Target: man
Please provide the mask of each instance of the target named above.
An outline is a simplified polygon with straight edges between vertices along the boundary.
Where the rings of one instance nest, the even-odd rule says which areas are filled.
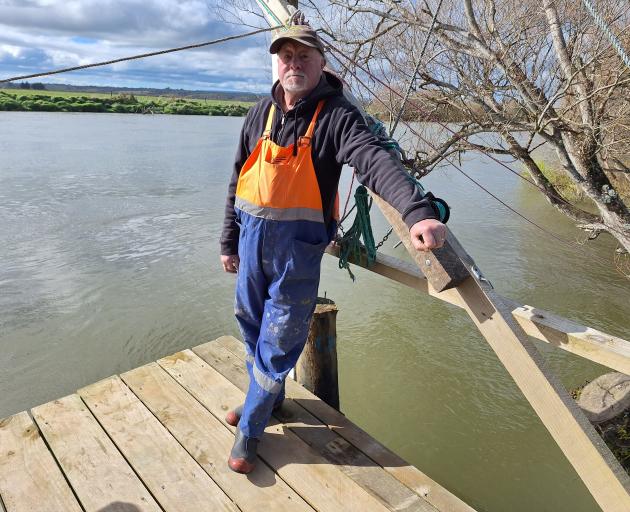
[[[270,54],[277,54],[279,81],[272,86],[271,96],[262,100],[249,111],[243,126],[228,195],[221,244],[221,260],[225,272],[237,273],[235,314],[246,345],[250,384],[244,404],[227,414],[226,421],[238,428],[228,463],[233,471],[248,473],[254,469],[257,446],[273,410],[281,405],[284,398],[284,379],[295,364],[305,344],[317,294],[322,256],[336,229],[335,201],[342,164],[347,163],[355,168],[359,181],[380,195],[400,212],[410,231],[414,246],[421,251],[443,246],[446,229],[429,199],[424,198],[397,161],[382,146],[366,125],[359,111],[343,97],[341,81],[325,70],[324,49],[315,31],[306,25],[295,25],[275,36],[270,47]]]

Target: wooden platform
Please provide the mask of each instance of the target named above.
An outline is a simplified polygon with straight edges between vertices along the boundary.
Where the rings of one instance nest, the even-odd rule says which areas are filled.
[[[224,422],[225,411],[243,401],[248,378],[243,364],[243,347],[236,338],[224,337],[80,389],[77,393],[31,409],[0,421],[0,496],[7,512],[46,512],[231,511],[424,511],[469,512],[473,509],[408,464],[294,381],[287,380],[287,398],[280,414],[267,429],[259,448],[260,463],[249,477],[229,471],[226,460],[233,441],[233,429]]]

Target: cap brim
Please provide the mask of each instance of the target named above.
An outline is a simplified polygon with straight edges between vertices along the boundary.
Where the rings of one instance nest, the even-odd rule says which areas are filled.
[[[313,43],[311,38],[302,38],[298,36],[293,37],[281,37],[273,41],[270,46],[269,49],[270,54],[277,54],[281,47],[285,42],[290,41],[297,42],[302,44],[316,49],[323,54],[322,49],[318,45]]]

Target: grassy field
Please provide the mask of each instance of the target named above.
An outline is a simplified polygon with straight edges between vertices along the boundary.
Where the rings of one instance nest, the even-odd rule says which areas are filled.
[[[44,95],[52,97],[63,97],[67,98],[74,97],[101,98],[105,99],[118,96],[119,94],[79,92],[53,91],[43,90],[21,89],[6,89],[0,88],[0,93],[4,92],[12,95],[25,96]],[[164,96],[134,96],[140,102],[146,102],[160,100],[167,102],[177,99],[181,99],[192,102],[196,102],[211,105],[236,105],[248,107],[253,106],[253,102],[234,101],[228,100],[205,99],[181,97],[162,95]]]
[[[244,116],[253,103],[247,102],[185,98],[170,96],[136,96],[132,94],[80,93],[22,89],[0,89],[0,111],[37,111],[60,112],[86,112],[160,114],[195,115],[226,116]]]

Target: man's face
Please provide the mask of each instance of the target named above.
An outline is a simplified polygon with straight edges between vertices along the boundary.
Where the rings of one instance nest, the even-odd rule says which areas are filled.
[[[318,50],[312,47],[295,42],[290,41],[283,44],[278,53],[278,72],[280,83],[284,90],[292,94],[305,95],[315,88],[320,79],[325,62],[324,58]]]

